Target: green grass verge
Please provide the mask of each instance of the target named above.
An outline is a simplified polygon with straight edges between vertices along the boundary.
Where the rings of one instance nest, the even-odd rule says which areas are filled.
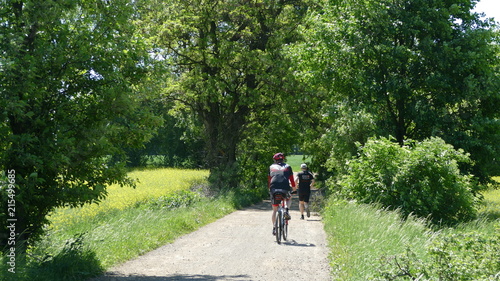
[[[327,207],[323,213],[325,228],[329,238],[330,256],[332,271],[334,275],[334,280],[365,280],[375,272],[381,257],[398,254],[404,252],[407,245],[420,245],[424,246],[427,242],[427,229],[424,221],[412,218],[403,222],[398,212],[380,210],[376,205],[362,205],[341,201],[330,200]],[[416,249],[417,252],[422,252],[422,249]]]
[[[194,176],[185,176],[185,181],[180,181],[181,188],[173,188],[172,180],[156,180],[157,184],[153,184],[146,179],[152,177],[157,179],[172,171],[161,169],[141,172],[143,179],[136,189],[125,189],[122,193],[113,191],[104,204],[104,209],[95,211],[101,207],[97,205],[90,205],[80,209],[63,209],[54,214],[55,222],[47,231],[46,237],[30,249],[26,264],[18,266],[15,274],[7,272],[5,260],[2,260],[0,280],[83,280],[100,274],[112,266],[133,258],[166,244],[187,233],[191,232],[228,214],[239,208],[255,203],[262,199],[261,192],[257,190],[233,191],[213,197],[205,197],[203,193],[190,191],[190,188],[206,186],[204,179],[206,172],[200,171]],[[127,205],[116,204],[115,196],[127,199]],[[156,196],[139,196],[138,194],[150,194],[155,192]],[[179,171],[175,171],[175,175],[179,176]]]
[[[335,200],[331,198],[322,212],[330,248],[330,262],[334,280],[412,280],[410,275],[419,280],[498,280],[489,278],[500,278],[500,263],[494,263],[500,256],[498,247],[500,222],[500,191],[491,190],[484,193],[485,199],[478,219],[452,228],[440,229],[432,228],[424,219],[410,218],[403,220],[398,212],[381,210],[377,205],[362,205],[355,203]],[[466,279],[455,279],[462,275]]]
[[[60,252],[67,241],[81,236],[86,249],[94,253],[100,264],[104,268],[108,268],[114,265],[138,256],[167,243],[171,242],[181,235],[191,232],[206,224],[210,223],[235,210],[235,206],[231,200],[226,196],[213,200],[202,199],[191,206],[178,208],[171,210],[167,208],[130,208],[112,213],[102,214],[85,222],[81,222],[77,229],[49,232],[47,236],[37,247],[33,253],[39,257],[46,253],[55,253]]]

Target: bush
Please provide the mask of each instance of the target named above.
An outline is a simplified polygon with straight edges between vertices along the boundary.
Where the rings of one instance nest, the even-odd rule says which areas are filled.
[[[340,193],[348,198],[355,199],[363,203],[379,202],[385,207],[400,209],[404,215],[414,214],[421,217],[428,217],[435,223],[452,224],[475,217],[476,200],[473,193],[473,184],[470,175],[462,175],[459,168],[459,163],[466,163],[470,161],[469,157],[461,150],[456,150],[439,138],[431,138],[422,142],[409,141],[407,146],[402,147],[389,139],[382,138],[378,139],[369,139],[364,147],[359,147],[359,156],[348,163],[348,173],[340,181]]]

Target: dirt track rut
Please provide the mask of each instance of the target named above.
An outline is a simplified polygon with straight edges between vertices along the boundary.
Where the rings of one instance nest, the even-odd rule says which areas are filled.
[[[272,236],[271,209],[269,201],[235,212],[178,239],[174,242],[161,247],[140,257],[113,268],[103,276],[93,280],[100,281],[129,281],[189,280],[330,280],[327,256],[326,238],[320,216],[315,213],[311,213],[311,217],[301,221],[296,196],[292,205],[288,240],[280,245],[276,243],[274,236]]]

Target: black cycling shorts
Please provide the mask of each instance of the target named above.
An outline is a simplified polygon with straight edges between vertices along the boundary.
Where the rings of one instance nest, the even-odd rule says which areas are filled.
[[[282,189],[272,189],[270,192],[270,194],[271,204],[275,206],[281,204],[281,200],[284,199],[290,198],[291,196],[290,190]]]

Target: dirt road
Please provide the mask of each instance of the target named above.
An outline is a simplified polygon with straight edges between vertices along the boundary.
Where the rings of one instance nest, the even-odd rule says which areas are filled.
[[[326,238],[320,216],[311,212],[311,217],[301,221],[296,196],[292,206],[288,241],[280,245],[276,243],[275,238],[272,234],[271,215],[271,209],[269,201],[233,213],[190,234],[183,236],[174,242],[114,268],[102,277],[94,279],[100,281],[111,280],[122,281],[195,280],[329,280],[329,267],[327,257]]]

